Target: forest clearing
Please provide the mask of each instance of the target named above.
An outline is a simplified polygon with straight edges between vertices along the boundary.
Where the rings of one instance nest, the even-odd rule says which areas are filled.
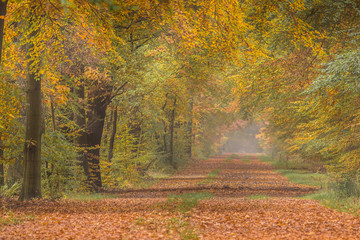
[[[169,178],[163,179],[148,189],[114,194],[113,198],[94,201],[65,200],[59,201],[50,201],[46,200],[20,203],[11,201],[4,205],[16,215],[21,214],[32,216],[31,220],[26,219],[19,225],[3,227],[0,231],[0,239],[360,239],[360,218],[323,207],[317,201],[293,198],[314,191],[318,188],[289,182],[286,178],[275,172],[269,163],[260,162],[257,155],[252,155],[247,161],[244,156],[230,158],[228,154],[196,162]],[[216,176],[212,173],[217,172]]]
[[[359,236],[360,192],[360,0],[112,0],[0,0],[0,238],[15,239],[91,238],[226,239],[296,238],[303,239],[355,239]]]

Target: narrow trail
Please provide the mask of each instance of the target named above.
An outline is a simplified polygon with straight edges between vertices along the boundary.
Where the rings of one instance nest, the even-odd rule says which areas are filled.
[[[8,202],[6,208],[14,214],[29,216],[36,216],[35,220],[25,221],[21,224],[3,227],[0,231],[0,239],[360,239],[360,218],[325,208],[315,201],[293,198],[316,191],[314,187],[289,183],[286,178],[275,172],[270,165],[259,161],[257,155],[233,157],[229,155],[223,155],[194,163],[171,177],[160,181],[149,189],[141,190],[130,190],[118,193],[118,198],[91,202],[69,201],[58,201],[52,202],[44,200],[24,203]],[[178,195],[195,192],[199,193],[204,192],[213,194],[214,198],[201,200],[196,206],[185,211],[179,211],[179,202],[169,200],[169,195]],[[268,195],[268,199],[250,199],[248,195]]]

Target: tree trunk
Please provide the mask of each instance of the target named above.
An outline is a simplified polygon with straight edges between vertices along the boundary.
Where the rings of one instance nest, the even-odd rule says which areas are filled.
[[[192,151],[193,135],[192,131],[193,119],[193,101],[191,101],[190,104],[190,117],[188,122],[187,123],[187,136],[186,136],[188,140],[187,141],[186,152],[189,158],[193,157],[192,156]]]
[[[100,147],[103,129],[104,123],[105,113],[105,109],[102,109],[102,106],[96,105],[92,112],[88,116],[88,120],[92,119],[92,122],[88,124],[87,129],[88,133],[87,138],[87,144],[88,148],[87,155],[88,166],[90,179],[90,182],[93,188],[93,190],[98,191],[102,186],[100,166]]]
[[[4,165],[4,163],[2,162],[4,159],[4,149],[3,142],[1,138],[1,133],[0,135],[0,186],[3,186],[5,183]]]
[[[7,7],[7,0],[4,2],[0,0],[0,68],[1,70],[2,55],[2,51],[4,32],[4,28],[5,18]],[[5,178],[4,173],[4,163],[0,162],[0,186],[3,186],[5,181],[4,178]],[[0,160],[1,162],[4,157],[4,153],[2,144],[1,133],[0,135]]]
[[[28,72],[26,78],[27,83],[26,110],[26,133],[24,155],[24,175],[20,200],[29,200],[33,198],[41,198],[41,124],[42,123],[41,114],[41,83],[40,79],[37,79],[37,70],[35,65],[34,67],[34,60],[30,59],[31,51],[33,51],[33,44],[28,44],[28,54],[27,58],[30,60],[27,67]],[[38,32],[34,31],[29,34],[30,39],[35,36]],[[31,17],[29,21],[29,26],[31,26],[32,21]]]
[[[54,133],[56,130],[56,120],[55,113],[55,109],[52,97],[51,100],[51,113],[53,128]]]
[[[110,134],[112,123],[113,125],[113,112],[115,111],[110,111],[110,119],[105,119],[105,126],[107,126],[103,128],[105,128],[103,134],[103,140],[102,142],[104,147],[103,152],[99,153],[105,155],[106,151],[106,146],[108,146],[108,140],[109,142],[108,135]],[[107,153],[109,152],[108,150]]]
[[[167,125],[165,121],[163,120],[162,119],[163,126],[163,130],[164,132],[162,142],[163,140],[163,149],[162,149],[166,155],[165,154],[166,158],[167,160],[168,158],[167,140],[166,138],[167,132]],[[166,93],[165,97],[165,101],[163,106],[162,107],[163,112],[164,111],[166,117],[165,107],[166,109],[168,97],[168,93]]]
[[[29,41],[27,48],[27,58],[28,60],[26,80],[27,84],[26,99],[26,130],[24,154],[24,172],[22,188],[19,200],[29,200],[33,198],[41,198],[41,134],[42,130],[41,125],[42,121],[41,114],[42,107],[41,94],[41,81],[38,77],[38,65],[40,64],[30,57],[33,55],[34,47],[32,41]],[[34,19],[37,15],[34,11],[37,5],[33,3],[30,7],[30,11],[28,23],[29,30],[34,27]],[[38,34],[38,30],[32,30],[29,35],[29,40]]]
[[[5,17],[7,9],[7,0],[3,1],[0,0],[0,62],[1,64],[2,54],[2,48],[3,44],[4,30]]]
[[[108,158],[109,163],[113,157],[113,153],[115,137],[116,136],[117,124],[118,113],[117,112],[117,107],[115,107],[115,108],[112,112],[113,119],[112,120],[112,130],[109,142],[109,147]]]
[[[167,141],[166,137],[167,133],[167,127],[165,121],[163,121],[163,124],[164,128],[163,126],[164,131],[163,138],[163,145],[164,145],[163,149],[165,154],[168,154]]]
[[[89,171],[90,181],[91,185],[95,191],[99,191],[102,186],[101,174],[100,167],[100,148],[106,114],[106,109],[110,102],[110,95],[111,89],[105,89],[111,87],[105,86],[101,87],[97,86],[93,86],[88,95],[89,99],[88,103],[87,120],[88,118],[87,127],[87,143],[88,151],[87,158]]]
[[[170,120],[169,133],[170,131],[169,149],[169,163],[175,168],[173,169],[177,169],[177,165],[174,160],[174,127],[175,119],[175,115],[176,97],[174,100],[173,107],[171,113]]]
[[[77,146],[78,150],[78,159],[79,163],[83,168],[84,172],[88,179],[89,181],[89,175],[88,164],[86,154],[87,141],[86,124],[85,98],[85,93],[84,84],[81,84],[81,85],[75,88],[75,94],[78,98],[79,102],[78,101],[79,106],[77,110],[74,115],[74,120],[76,124],[80,129],[79,134],[75,139],[75,145]]]
[[[25,150],[24,167],[24,176],[22,190],[20,200],[29,200],[29,199],[41,197],[41,121],[41,81],[36,79],[35,73],[32,72],[27,74],[27,80],[28,86],[27,95],[26,126]]]
[[[136,157],[138,158],[140,155],[142,141],[143,129],[140,125],[140,133],[138,139],[137,148],[137,152]]]
[[[3,186],[5,183],[4,169],[4,165],[2,162],[0,165],[0,186]],[[3,154],[4,156],[2,146],[0,146],[0,161],[4,160],[3,159]]]

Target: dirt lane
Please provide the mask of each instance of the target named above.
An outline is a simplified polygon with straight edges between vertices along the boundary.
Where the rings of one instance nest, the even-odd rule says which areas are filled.
[[[25,222],[19,225],[3,227],[0,231],[0,239],[360,239],[360,219],[345,213],[340,213],[323,207],[315,201],[298,199],[292,197],[315,191],[313,187],[289,183],[286,179],[274,171],[269,164],[258,161],[257,156],[240,156],[232,159],[229,154],[213,158],[199,161],[189,166],[170,178],[162,180],[149,189],[123,192],[119,194],[119,198],[90,202],[64,201],[55,202],[39,201],[19,204],[15,203],[8,203],[6,207],[16,214],[24,213],[28,215],[37,216],[35,220]],[[186,210],[181,210],[182,202],[172,198],[168,199],[168,195],[191,193],[199,193],[203,192],[212,193],[215,197],[210,199],[200,200],[198,205]],[[250,200],[246,196],[259,194],[268,195],[268,199]]]

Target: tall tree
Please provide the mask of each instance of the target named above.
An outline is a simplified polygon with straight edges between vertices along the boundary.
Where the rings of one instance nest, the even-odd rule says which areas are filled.
[[[111,115],[112,117],[110,119],[110,124],[112,124],[111,133],[109,141],[108,159],[109,163],[113,157],[114,144],[116,135],[117,128],[118,114],[118,110],[116,105],[112,111]]]
[[[169,130],[170,134],[169,145],[169,161],[170,165],[174,167],[174,169],[177,169],[177,165],[175,161],[174,160],[174,129],[176,113],[176,104],[177,100],[175,96],[173,103],[173,104],[170,115],[170,123]]]
[[[1,64],[2,54],[2,50],[3,42],[4,32],[5,18],[7,10],[7,6],[8,0],[2,1],[4,0],[1,0],[0,3],[0,62]]]
[[[42,102],[41,97],[41,80],[39,77],[39,59],[34,59],[35,44],[34,40],[39,32],[39,19],[38,6],[36,2],[31,2],[29,5],[27,27],[29,33],[26,46],[27,55],[27,67],[26,80],[27,84],[26,101],[26,130],[24,154],[24,175],[20,197],[20,200],[29,200],[33,198],[38,198],[42,196],[41,191],[41,126],[42,122],[41,109]]]
[[[6,16],[7,4],[8,0],[2,1],[4,0],[1,0],[0,3],[0,69],[1,71],[2,53],[3,40],[4,34],[5,16]],[[4,185],[4,165],[1,161],[0,166],[0,186]],[[3,145],[2,137],[0,135],[0,162],[4,157],[4,150],[2,145]]]

